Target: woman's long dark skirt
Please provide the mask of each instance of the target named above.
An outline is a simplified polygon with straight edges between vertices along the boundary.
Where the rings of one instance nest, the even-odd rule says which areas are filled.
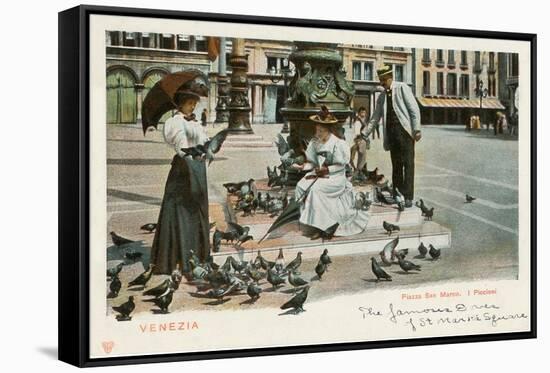
[[[208,194],[205,162],[183,158],[176,155],[172,161],[172,166],[167,179],[166,186],[151,252],[151,263],[155,264],[154,272],[158,274],[170,274],[178,264],[184,273],[190,271],[189,261],[191,249],[195,252],[201,260],[206,259],[210,252],[209,241]]]

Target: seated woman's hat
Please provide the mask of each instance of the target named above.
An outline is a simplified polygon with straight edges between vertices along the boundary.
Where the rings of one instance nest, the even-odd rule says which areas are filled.
[[[334,124],[338,123],[338,119],[332,114],[329,112],[328,108],[324,105],[322,105],[319,112],[316,114],[309,116],[309,119],[313,121],[314,122],[324,124]]]

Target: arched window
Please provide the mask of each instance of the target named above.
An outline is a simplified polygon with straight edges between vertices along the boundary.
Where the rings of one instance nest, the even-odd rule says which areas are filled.
[[[124,68],[116,68],[107,72],[107,123],[136,123],[136,95],[135,86],[136,80],[133,74],[128,70]]]

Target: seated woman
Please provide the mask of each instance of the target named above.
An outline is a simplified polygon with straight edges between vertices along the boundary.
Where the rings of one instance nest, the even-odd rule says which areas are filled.
[[[355,208],[355,194],[351,184],[347,179],[345,173],[346,166],[350,161],[350,150],[346,142],[335,135],[337,131],[337,120],[324,106],[320,113],[309,118],[316,123],[316,135],[310,142],[306,150],[307,162],[303,165],[292,165],[299,170],[312,170],[298,182],[295,192],[295,197],[298,202],[302,199],[300,223],[317,229],[312,238],[326,237],[331,235],[346,236],[362,233],[366,228],[368,220],[368,211]]]

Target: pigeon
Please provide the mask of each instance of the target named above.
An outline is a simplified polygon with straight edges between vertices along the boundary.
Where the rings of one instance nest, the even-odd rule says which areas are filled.
[[[431,244],[429,244],[429,254],[432,258],[434,260],[440,259],[439,258],[441,254],[441,249],[437,249]]]
[[[394,199],[398,206],[398,210],[400,211],[404,211],[405,209],[405,199],[401,192],[400,192],[398,188],[395,188],[394,197]]]
[[[132,250],[125,253],[124,256],[126,259],[131,260],[134,262],[138,261],[137,260],[142,258],[143,254],[144,253],[133,251],[135,250]]]
[[[322,280],[322,277],[325,272],[327,268],[327,266],[320,260],[315,268],[315,271],[320,281]]]
[[[280,272],[284,269],[285,263],[283,252],[283,249],[281,248],[280,247],[278,256],[275,262],[275,267],[278,272]]]
[[[230,277],[228,273],[219,270],[215,270],[212,272],[207,274],[204,278],[210,285],[212,288],[216,289],[221,287],[224,285],[229,285],[230,283]]]
[[[398,259],[399,265],[403,271],[404,271],[407,273],[412,270],[421,271],[421,266],[409,261],[405,260],[402,256],[398,256]]]
[[[371,260],[371,264],[372,271],[376,277],[377,278],[376,282],[379,282],[381,278],[387,281],[392,281],[392,277],[384,271],[374,257],[372,257]]]
[[[272,182],[270,186],[273,188],[278,187],[284,188],[288,183],[288,172],[284,171],[282,171],[281,174],[276,177]]]
[[[276,143],[279,155],[280,156],[282,156],[289,152],[291,149],[288,143],[280,133],[278,133],[277,136],[277,141],[274,142]]]
[[[198,256],[195,252],[195,251],[191,249],[189,252],[190,258],[193,259],[194,262],[198,264],[199,263],[201,262],[200,258]]]
[[[268,187],[272,187],[274,183],[276,183],[280,177],[277,172],[277,169],[275,165],[273,168],[273,170],[270,169],[268,165],[267,169],[268,179]]]
[[[243,262],[239,262],[231,256],[230,257],[230,262],[232,267],[236,272],[240,273],[245,270],[248,266],[248,263],[244,261]]]
[[[241,186],[240,191],[240,195],[243,196],[244,196],[251,192],[254,194],[252,195],[257,195],[257,189],[255,184],[255,180],[252,178],[245,183],[245,184]]]
[[[217,229],[216,229],[212,237],[212,249],[214,253],[219,252],[222,238],[222,232]]]
[[[186,155],[194,158],[204,156],[208,161],[208,165],[210,165],[214,158],[214,154],[219,152],[223,143],[226,139],[228,132],[227,128],[219,132],[210,139],[203,144],[200,144],[194,147],[188,148],[181,148],[182,152]]]
[[[246,182],[248,181],[240,181],[242,182],[232,183],[233,182],[223,184],[223,187],[226,188],[227,192],[230,194],[235,194],[238,192],[240,192],[242,186],[248,183]]]
[[[221,239],[225,240],[228,242],[234,243],[232,242],[237,239],[237,232],[233,231],[223,232],[217,229],[216,229],[214,233],[216,235]]]
[[[131,320],[130,314],[134,311],[135,307],[134,298],[134,296],[129,296],[129,297],[128,301],[118,306],[113,306],[112,309],[116,312],[120,314],[115,317],[119,321],[124,321]]]
[[[283,310],[292,308],[296,314],[305,311],[303,308],[303,304],[304,304],[307,298],[309,290],[309,286],[305,286],[303,289],[287,302],[282,305],[281,308]]]
[[[466,203],[471,203],[475,200],[477,199],[477,198],[467,194],[465,195],[466,201]]]
[[[149,223],[140,227],[141,230],[144,230],[150,233],[153,233],[157,227],[157,224],[155,223]]]
[[[109,286],[110,292],[108,296],[108,298],[116,298],[118,295],[122,285],[118,275],[114,275],[116,276],[113,276],[111,282]]]
[[[388,200],[382,192],[380,188],[375,188],[375,195],[378,202],[386,204],[391,204],[391,201]]]
[[[224,264],[220,267],[221,271],[228,273],[231,272],[232,268],[233,268],[231,264],[231,256],[228,256],[225,261]]]
[[[125,263],[121,262],[120,263],[113,267],[107,269],[106,273],[108,278],[112,278],[120,273]]]
[[[426,220],[427,220],[431,221],[433,217],[434,209],[434,207],[431,208],[426,210],[425,214],[424,215],[426,216]]]
[[[205,261],[204,264],[205,270],[206,268],[208,272],[211,272],[219,269],[220,267],[214,260],[212,256],[210,254]]]
[[[128,283],[128,287],[137,286],[141,286],[145,287],[147,283],[151,278],[153,273],[153,268],[156,266],[153,264],[149,264],[149,265],[148,269],[133,280]]]
[[[300,277],[296,275],[297,274],[293,271],[290,271],[289,274],[288,278],[288,282],[294,287],[294,291],[296,291],[296,288],[304,286],[308,284],[308,282]]]
[[[416,206],[420,208],[422,212],[422,216],[425,216],[427,209],[427,208],[423,200],[424,199],[418,199],[420,200],[416,202]]]
[[[246,268],[245,272],[248,277],[253,281],[257,283],[264,277],[264,274],[262,272],[252,269],[250,266]]]
[[[214,158],[214,154],[218,153],[227,137],[229,131],[226,129],[219,132],[215,135],[209,140],[204,143],[204,147],[206,151],[206,158],[208,161],[208,165],[210,165]]]
[[[328,267],[329,264],[333,264],[332,263],[330,256],[328,254],[328,249],[324,249],[324,250],[320,257],[320,261],[325,265]]]
[[[405,249],[401,249],[397,251],[395,251],[395,248],[392,252],[392,260],[400,256],[404,258],[408,255],[409,251],[409,249],[407,248]]]
[[[395,249],[397,246],[399,242],[399,237],[398,237],[386,244],[383,249],[379,254],[380,254],[381,260],[386,266],[391,266],[395,256]]]
[[[242,226],[234,222],[228,222],[228,224],[231,229],[232,230],[237,233],[236,238],[237,236],[237,245],[241,245],[245,242],[251,239],[253,239],[253,237],[248,234],[250,229],[250,227],[246,226]]]
[[[116,246],[120,246],[128,244],[135,242],[134,241],[127,239],[118,235],[113,231],[110,232],[110,233],[112,241]]]
[[[363,192],[358,192],[358,193],[355,200],[354,209],[359,210],[368,211],[370,207],[371,203],[371,201],[367,198],[367,194]]]
[[[267,271],[267,270],[272,269],[275,265],[277,263],[266,260],[261,254],[259,250],[258,253],[258,254],[255,260],[255,264],[257,262],[260,264],[261,268]]]
[[[366,173],[367,179],[370,181],[376,182],[377,180],[378,172],[378,168],[377,166],[374,170],[370,171],[367,170]]]
[[[197,264],[193,258],[192,258],[188,261],[191,267],[191,272],[193,280],[200,280],[204,278],[208,273],[205,269],[198,264]]]
[[[272,285],[273,289],[275,289],[286,282],[284,278],[280,277],[273,269],[269,269],[267,272],[267,281]]]
[[[424,258],[428,252],[428,250],[423,243],[422,241],[418,248],[419,256],[419,258]]]
[[[385,221],[383,221],[383,227],[388,233],[388,235],[392,235],[390,234],[394,231],[400,231],[400,227],[396,225],[389,223]]]
[[[235,283],[231,285],[224,288],[211,289],[207,294],[209,297],[218,299],[221,302],[223,302],[223,298],[231,293],[237,289],[238,284],[236,283]]]
[[[168,313],[168,308],[171,303],[173,298],[173,294],[175,290],[171,287],[169,287],[163,294],[155,298],[148,299],[144,299],[143,302],[149,302],[154,303],[158,308],[159,306],[160,312],[165,314]]]
[[[262,289],[253,282],[251,282],[247,287],[247,293],[248,295],[254,303],[260,296],[261,291],[262,293]]]
[[[151,296],[158,297],[165,293],[169,288],[173,288],[174,290],[178,290],[182,277],[180,272],[179,274],[179,270],[174,270],[172,273],[170,278],[165,279],[162,283],[155,287],[145,291],[143,293],[144,296]]]
[[[297,254],[296,258],[288,264],[285,268],[285,270],[286,272],[297,271],[297,269],[301,266],[302,262],[302,253],[300,250]]]

